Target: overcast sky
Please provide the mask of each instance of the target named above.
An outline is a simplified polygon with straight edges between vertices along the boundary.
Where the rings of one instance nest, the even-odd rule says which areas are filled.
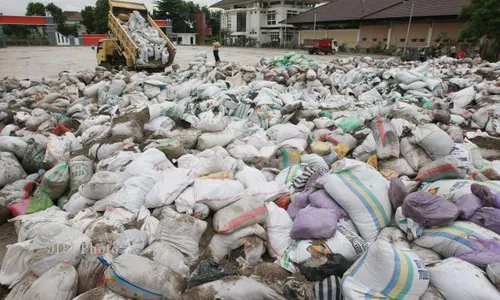
[[[96,1],[94,0],[40,0],[36,1],[32,0],[0,0],[0,11],[5,15],[24,15],[26,11],[27,4],[31,2],[41,2],[45,4],[52,2],[60,7],[65,11],[81,11],[85,6],[90,5],[94,5]],[[149,10],[153,10],[155,0],[136,0],[133,2],[141,2],[145,3]],[[191,0],[195,3],[202,5],[211,5],[219,0]]]

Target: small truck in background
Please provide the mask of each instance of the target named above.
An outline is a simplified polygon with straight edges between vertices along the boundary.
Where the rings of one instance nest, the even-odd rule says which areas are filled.
[[[339,46],[338,42],[334,39],[305,39],[304,42],[304,46],[306,50],[307,50],[309,54],[318,54],[322,53],[327,54],[334,54],[339,51]]]

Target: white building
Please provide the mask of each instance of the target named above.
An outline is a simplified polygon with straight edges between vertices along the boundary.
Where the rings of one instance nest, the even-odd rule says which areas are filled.
[[[284,23],[286,19],[307,11],[323,1],[319,0],[306,0],[288,1],[282,0],[270,1],[248,0],[221,0],[210,7],[225,9],[221,17],[221,28],[226,28],[232,32],[230,43],[242,46],[242,43],[250,44],[249,40],[255,40],[257,46],[297,45],[298,43],[298,32],[294,30],[293,26]]]

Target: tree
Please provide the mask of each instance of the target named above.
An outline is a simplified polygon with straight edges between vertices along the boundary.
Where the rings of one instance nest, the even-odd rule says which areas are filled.
[[[46,6],[45,5],[45,10],[50,13],[53,19],[54,23],[55,24],[56,24],[57,31],[66,36],[73,35],[75,36],[78,35],[78,31],[76,27],[77,26],[70,26],[66,24],[67,19],[64,15],[62,9],[53,3],[51,3]]]
[[[210,19],[206,19],[207,25],[207,27],[211,27],[212,29],[212,35],[214,36],[218,36],[221,29],[220,25],[221,23],[221,19],[222,11],[218,10],[216,11],[211,11],[210,14]]]
[[[470,4],[462,7],[461,13],[461,17],[467,20],[461,33],[462,37],[469,39],[473,39],[478,40],[484,37],[494,41],[497,52],[500,47],[500,6],[498,0],[471,0]]]
[[[155,2],[156,9],[154,17],[157,19],[164,19],[168,17],[172,22],[172,29],[174,33],[189,32],[195,32],[196,13],[200,10],[199,4],[195,4],[191,1],[187,2],[183,0],[159,0]]]
[[[94,27],[95,33],[98,33],[103,34],[108,32],[108,19],[109,5],[108,0],[97,0],[95,5],[94,12]]]
[[[87,34],[88,33],[94,33],[95,31],[95,25],[94,8],[91,6],[86,6],[81,12],[81,13],[83,20],[82,22],[86,29]]]
[[[45,6],[43,3],[37,2],[29,2],[26,9],[26,16],[45,16],[46,13]]]

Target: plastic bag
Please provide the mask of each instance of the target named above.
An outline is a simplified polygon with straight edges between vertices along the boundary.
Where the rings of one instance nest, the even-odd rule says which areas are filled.
[[[191,288],[197,286],[210,282],[218,280],[224,277],[232,275],[232,271],[230,269],[219,266],[217,263],[211,260],[204,260],[199,262],[195,270],[191,276],[189,280],[187,288]]]
[[[423,192],[416,192],[408,195],[404,200],[402,207],[402,211],[405,216],[422,225],[431,227],[438,226],[444,226],[449,224],[457,218],[459,214],[457,207],[452,203],[440,196],[436,196]]]
[[[339,212],[335,209],[317,208],[310,205],[300,210],[295,218],[290,236],[293,239],[327,239],[331,237],[335,234],[337,222],[339,217]]]
[[[42,192],[38,192],[34,197],[29,203],[26,210],[25,214],[30,214],[42,211],[54,205],[54,204],[48,195]]]
[[[301,274],[304,275],[307,280],[312,281],[321,281],[326,278],[332,276],[342,276],[350,267],[351,263],[344,258],[341,254],[327,254],[325,262],[319,265],[316,264],[313,259],[297,264]]]

